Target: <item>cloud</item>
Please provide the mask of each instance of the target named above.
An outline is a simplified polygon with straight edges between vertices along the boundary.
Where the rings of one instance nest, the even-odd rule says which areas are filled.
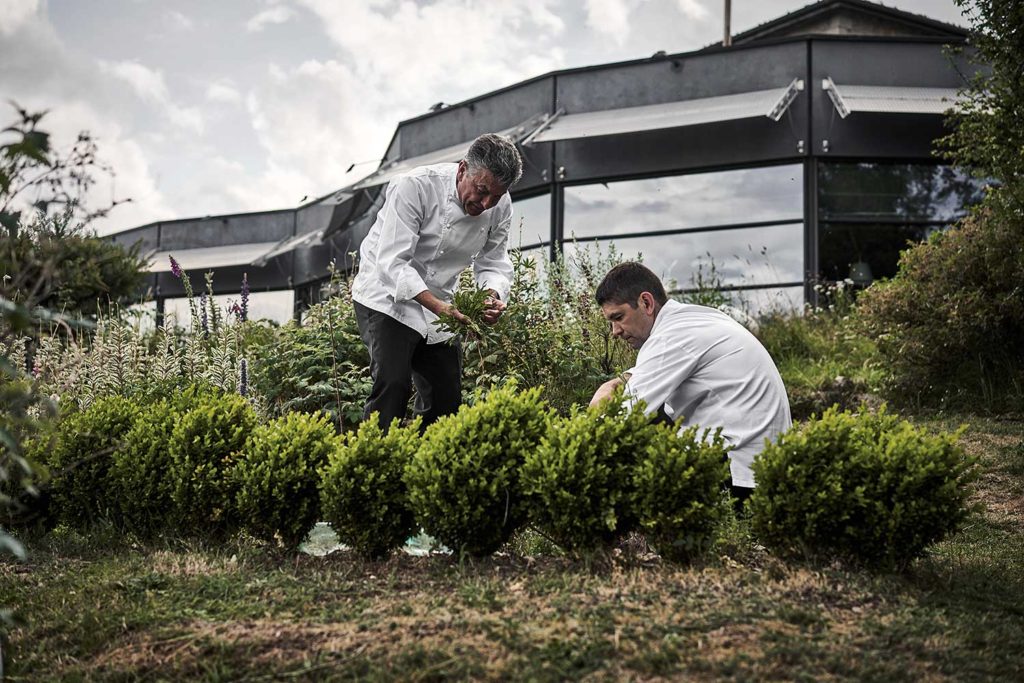
[[[276,24],[282,24],[290,20],[294,15],[293,9],[279,5],[268,8],[251,17],[246,24],[246,30],[250,32],[258,32],[263,30],[267,25]]]
[[[515,3],[494,3],[481,0],[441,0],[425,5],[399,0],[378,0],[340,3],[333,0],[297,0],[322,20],[325,32],[341,51],[338,59],[350,64],[361,83],[361,96],[383,106],[392,122],[426,111],[428,105],[439,100],[455,102],[564,65],[564,51],[552,40],[564,30],[564,22],[551,8],[552,0],[531,0]]]
[[[0,24],[0,35],[12,35],[34,17],[40,14],[40,0],[0,0],[0,16],[2,20]]]
[[[195,24],[193,20],[181,12],[174,10],[165,10],[164,15],[166,23],[171,26],[184,31],[190,31],[195,28]]]
[[[694,20],[701,20],[707,18],[710,14],[708,10],[697,0],[675,0],[677,6],[680,12],[685,16]]]
[[[184,107],[173,102],[171,98],[162,74],[137,62],[131,61],[110,62],[100,61],[101,70],[128,83],[140,98],[148,103],[157,107],[174,126],[199,134],[204,131],[204,121],[201,113],[196,107]]]
[[[629,8],[625,0],[586,0],[587,26],[602,34],[609,36],[620,45],[624,43],[630,31],[629,20]]]
[[[206,97],[209,101],[227,104],[241,104],[243,97],[236,87],[230,81],[222,80],[208,84],[206,91]]]
[[[130,198],[133,202],[116,207],[108,218],[94,222],[92,226],[101,234],[175,215],[165,198],[159,190],[151,162],[142,145],[129,134],[117,120],[117,113],[125,111],[127,106],[123,88],[110,88],[109,78],[94,62],[70,51],[59,38],[43,14],[33,11],[21,14],[5,14],[14,7],[10,0],[0,0],[0,14],[5,15],[4,30],[10,33],[0,44],[0,88],[7,97],[29,111],[50,111],[41,121],[40,128],[51,134],[51,140],[56,150],[69,149],[80,131],[88,130],[98,145],[98,158],[118,174],[112,178],[98,173],[94,174],[96,182],[83,197],[85,205],[93,209],[109,205],[112,200]],[[5,125],[14,119],[13,109],[0,106],[0,124]],[[140,86],[152,89],[155,85],[144,77],[138,80]],[[8,18],[21,17],[14,31]],[[38,8],[38,3],[26,3]]]

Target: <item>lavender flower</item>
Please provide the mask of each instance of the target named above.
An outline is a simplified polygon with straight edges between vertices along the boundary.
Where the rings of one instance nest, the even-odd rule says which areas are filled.
[[[180,265],[173,257],[169,255],[169,259],[171,267],[171,271],[174,276],[180,279],[182,278],[183,273],[182,269]]]
[[[239,381],[238,388],[239,394],[243,397],[247,395],[247,386],[248,382],[247,371],[247,360],[243,357],[240,361],[239,372]]]
[[[250,290],[247,278],[247,273],[243,273],[243,277],[241,289],[241,301],[239,317],[242,322],[247,321],[248,311],[248,302]]]
[[[236,320],[241,321],[242,319],[242,310],[237,302],[232,302],[230,307],[228,311],[236,316]]]

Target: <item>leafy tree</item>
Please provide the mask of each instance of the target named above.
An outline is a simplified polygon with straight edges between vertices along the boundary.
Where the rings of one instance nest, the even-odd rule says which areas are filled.
[[[965,92],[966,99],[959,112],[951,115],[954,131],[940,142],[949,160],[995,182],[974,212],[957,226],[903,252],[896,277],[864,292],[857,306],[866,331],[877,341],[894,400],[928,403],[952,402],[998,409],[1024,406],[1024,311],[1024,252],[1021,248],[1024,228],[1024,89],[1020,66],[1024,61],[1024,3],[1019,0],[957,0],[973,24],[972,39],[979,61],[986,64]]]
[[[955,126],[952,133],[940,141],[940,147],[952,161],[971,170],[980,177],[997,179],[1001,185],[991,190],[986,202],[989,206],[1002,205],[1007,209],[1019,211],[1024,204],[1024,82],[1021,76],[1021,65],[1024,61],[1024,3],[1019,0],[955,0],[972,24],[971,43],[977,48],[977,61],[989,68],[978,71],[967,91],[959,109],[950,116]]]
[[[33,304],[52,310],[94,314],[101,303],[127,300],[139,290],[143,281],[143,263],[136,248],[128,249],[97,237],[86,228],[89,222],[106,214],[121,201],[93,210],[85,208],[84,195],[95,182],[94,173],[113,174],[96,158],[96,144],[87,133],[82,132],[69,152],[62,154],[52,149],[49,134],[37,128],[44,113],[33,113],[17,108],[19,120],[0,131],[0,273],[11,278],[18,273],[19,287],[9,289],[13,300],[32,300]]]

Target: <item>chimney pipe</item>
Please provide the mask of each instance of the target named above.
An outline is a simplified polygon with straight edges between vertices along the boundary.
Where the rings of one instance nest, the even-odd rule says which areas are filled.
[[[732,45],[731,32],[731,0],[724,0],[724,31],[723,46],[728,47]]]

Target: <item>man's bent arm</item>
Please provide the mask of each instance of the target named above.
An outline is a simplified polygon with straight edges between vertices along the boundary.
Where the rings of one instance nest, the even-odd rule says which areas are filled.
[[[622,376],[614,378],[601,385],[595,393],[590,402],[590,406],[595,406],[608,399],[613,395],[617,388],[625,384],[631,376],[627,373]]]

